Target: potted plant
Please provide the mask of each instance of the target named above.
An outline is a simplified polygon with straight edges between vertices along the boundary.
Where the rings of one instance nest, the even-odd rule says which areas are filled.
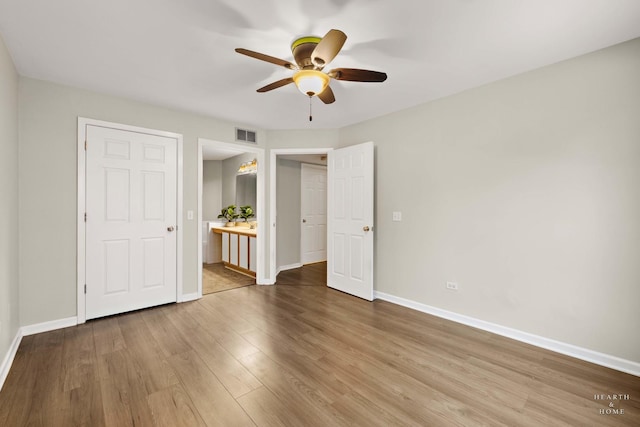
[[[234,205],[229,205],[221,210],[221,214],[217,216],[219,217],[217,218],[224,218],[228,221],[226,225],[227,226],[234,226],[235,224],[235,220],[239,217],[238,213],[235,212],[236,206]]]
[[[255,214],[253,208],[249,205],[245,205],[247,206],[241,206],[240,209],[239,217],[242,218],[248,225],[248,221],[250,217],[251,218],[255,216]]]

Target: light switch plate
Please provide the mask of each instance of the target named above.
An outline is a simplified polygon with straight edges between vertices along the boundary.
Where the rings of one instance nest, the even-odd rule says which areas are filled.
[[[192,210],[188,210],[187,213],[187,219],[189,220],[193,220],[194,216],[194,212]]]
[[[402,213],[398,211],[394,211],[392,214],[392,220],[397,222],[402,221]]]

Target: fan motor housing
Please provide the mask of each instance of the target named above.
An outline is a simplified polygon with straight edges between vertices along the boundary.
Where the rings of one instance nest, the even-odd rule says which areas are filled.
[[[320,37],[312,36],[306,36],[297,39],[292,43],[291,48],[294,58],[300,69],[314,69],[315,67],[311,60],[311,55],[317,45],[321,39]]]

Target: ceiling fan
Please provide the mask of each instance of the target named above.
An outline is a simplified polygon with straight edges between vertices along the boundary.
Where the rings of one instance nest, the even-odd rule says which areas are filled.
[[[309,97],[318,96],[326,105],[335,102],[335,96],[329,85],[330,79],[359,82],[384,82],[387,78],[386,73],[376,71],[348,68],[339,68],[333,69],[326,73],[321,70],[336,57],[348,37],[341,31],[333,28],[323,37],[307,36],[296,39],[291,46],[295,64],[288,61],[257,52],[241,48],[234,49],[238,53],[281,66],[296,72],[292,76],[276,81],[258,89],[257,92],[267,92],[294,82],[301,92]]]

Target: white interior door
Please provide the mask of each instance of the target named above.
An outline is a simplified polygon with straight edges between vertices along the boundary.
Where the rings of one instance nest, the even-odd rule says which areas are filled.
[[[302,264],[306,264],[327,261],[327,251],[326,247],[327,237],[327,169],[325,166],[306,164],[302,163],[301,168],[301,257]]]
[[[177,301],[177,234],[176,230],[177,212],[177,140],[172,138],[91,125],[87,127],[86,168],[86,318],[89,319]]]
[[[373,300],[373,213],[374,146],[372,142],[366,143],[330,151],[328,155],[328,255],[327,276],[328,286],[370,301]]]

